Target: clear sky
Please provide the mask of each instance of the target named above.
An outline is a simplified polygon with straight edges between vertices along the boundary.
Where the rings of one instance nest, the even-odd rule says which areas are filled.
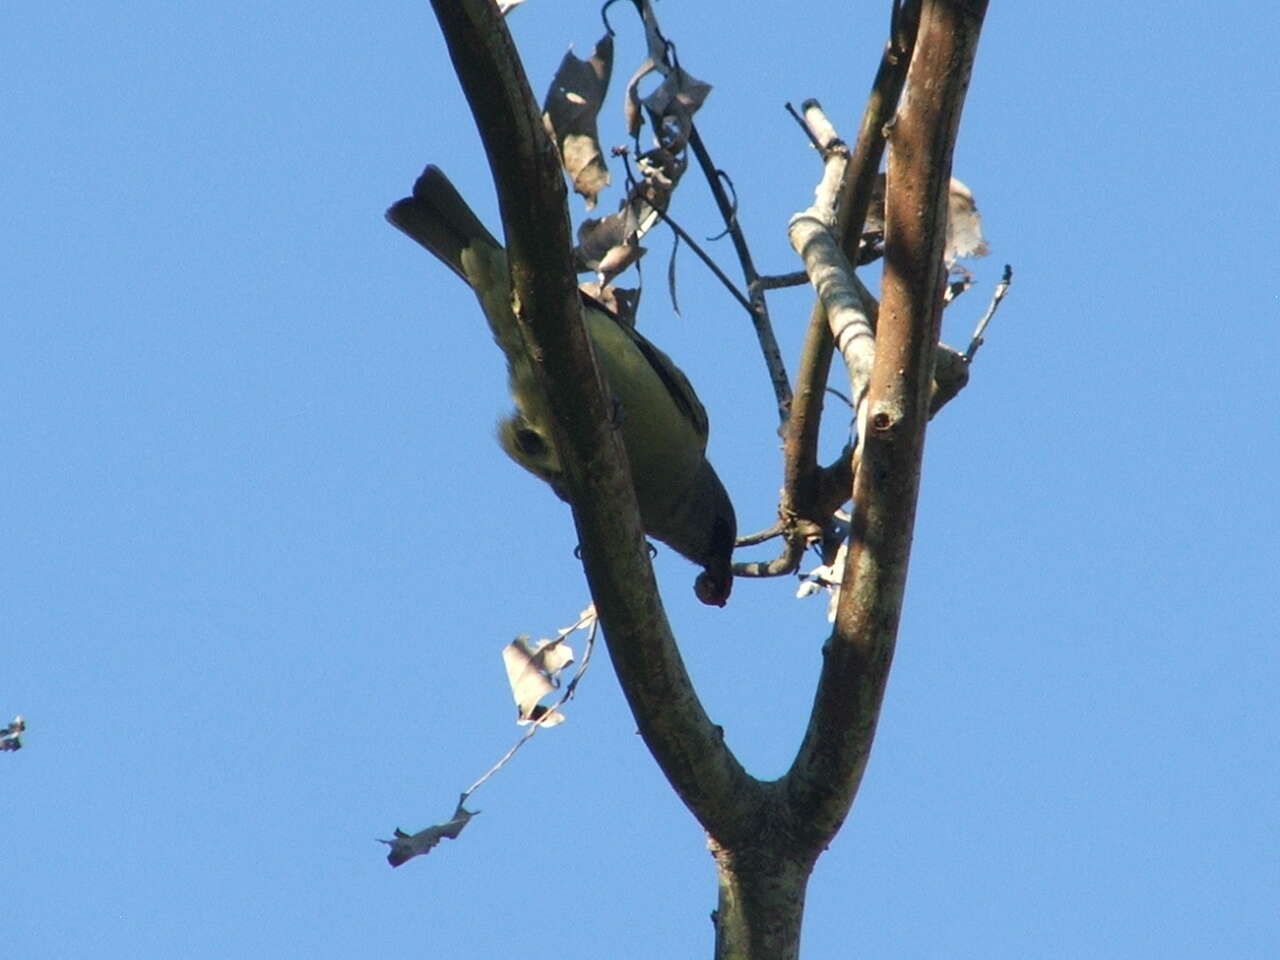
[[[587,600],[566,507],[503,457],[492,435],[506,404],[502,361],[463,285],[381,219],[428,160],[443,166],[490,224],[498,224],[484,157],[426,3],[6,4],[0,15],[0,191],[0,532],[0,721],[27,716],[26,749],[0,756],[0,878],[5,892],[0,955],[13,960],[270,957],[709,957],[715,874],[700,832],[645,752],[602,655],[561,728],[544,732],[473,799],[481,815],[460,838],[393,872],[374,838],[436,822],[518,735],[498,651],[515,634],[549,635]],[[906,612],[875,751],[855,810],[811,880],[804,957],[1271,957],[1280,953],[1277,415],[1277,16],[1271,4],[1053,5],[992,3],[963,120],[956,169],[977,195],[993,255],[976,268],[980,286],[949,311],[945,339],[961,346],[1006,261],[1017,276],[965,392],[931,426]],[[718,164],[731,173],[761,269],[794,270],[784,224],[811,200],[818,165],[782,105],[816,96],[851,136],[884,38],[888,4],[660,4],[684,66],[716,87],[698,122]],[[785,770],[803,729],[826,627],[823,602],[794,600],[795,581],[740,582],[725,611],[700,607],[689,590],[696,569],[662,550],[657,561],[668,610],[706,705],[750,770],[768,778]],[[640,323],[690,374],[712,416],[711,454],[748,530],[771,522],[781,475],[769,388],[745,316],[685,252],[679,257],[680,317],[664,292],[669,239],[653,235]],[[510,18],[539,95],[566,47],[588,51],[601,32],[595,3],[529,1]],[[619,52],[607,139],[620,142],[620,85],[642,56],[635,20],[618,4]],[[811,296],[796,290],[771,301],[792,371]],[[696,236],[718,233],[704,187],[691,173],[674,211]]]

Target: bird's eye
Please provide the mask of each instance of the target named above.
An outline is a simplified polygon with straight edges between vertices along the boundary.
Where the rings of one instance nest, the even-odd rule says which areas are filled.
[[[547,450],[547,445],[543,437],[535,431],[527,428],[519,428],[514,431],[514,442],[520,453],[530,458],[542,458],[546,456]]]

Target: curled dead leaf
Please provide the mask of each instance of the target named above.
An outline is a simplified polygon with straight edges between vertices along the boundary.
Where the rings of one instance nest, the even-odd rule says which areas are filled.
[[[613,51],[612,37],[606,34],[597,44],[591,57],[586,60],[578,59],[571,50],[566,53],[552,81],[545,100],[543,118],[547,130],[559,149],[563,168],[572,180],[575,191],[584,197],[589,209],[593,207],[600,192],[608,185],[610,178],[598,137],[597,118],[605,97],[612,69]]]
[[[7,725],[0,729],[0,752],[13,752],[21,749],[23,745],[21,735],[26,729],[26,723],[22,716],[18,715]]]
[[[573,651],[561,637],[554,640],[543,640],[531,647],[528,636],[520,636],[505,647],[502,654],[509,684],[517,707],[519,723],[539,722],[544,726],[551,726],[563,722],[563,716],[540,705],[539,700],[559,688],[559,673],[573,661]]]
[[[662,147],[677,154],[684,149],[692,129],[693,116],[701,107],[712,89],[711,85],[695,78],[679,66],[667,72],[659,86],[642,100],[655,129],[655,136]]]
[[[412,835],[396,828],[392,840],[379,839],[378,842],[386,844],[391,847],[387,859],[391,867],[398,867],[414,857],[428,853],[432,849],[444,838],[456,839],[469,822],[479,811],[466,811],[460,803],[450,820],[443,823],[430,826]]]
[[[947,230],[943,257],[949,268],[959,259],[985,257],[989,251],[982,233],[982,224],[972,192],[962,181],[952,177],[949,190]],[[874,183],[862,239],[862,253],[859,258],[860,264],[874,260],[879,254],[884,235],[885,197],[886,176],[881,172]]]
[[[659,211],[665,212],[675,187],[687,166],[683,161],[660,147],[636,158],[640,176],[617,212],[603,218],[587,218],[578,228],[578,244],[573,252],[579,272],[590,270],[596,273],[601,283],[605,284],[639,259],[646,251],[638,241],[659,221]]]
[[[982,233],[982,224],[972,192],[966,185],[953,177],[950,184],[948,208],[948,222],[945,258],[949,265],[957,259],[983,257],[988,254],[988,248]]]

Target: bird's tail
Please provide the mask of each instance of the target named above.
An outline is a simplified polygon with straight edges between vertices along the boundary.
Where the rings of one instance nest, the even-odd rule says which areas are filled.
[[[412,196],[399,200],[386,211],[386,218],[391,224],[431,252],[467,282],[475,286],[475,278],[469,275],[463,260],[463,253],[477,244],[501,251],[501,246],[485,227],[441,170],[429,164],[414,185]]]
[[[514,368],[525,355],[525,348],[512,314],[509,275],[505,250],[486,228],[441,170],[429,164],[416,182],[411,196],[398,201],[387,210],[386,217],[390,223],[436,256],[474,289],[488,320],[495,339]]]

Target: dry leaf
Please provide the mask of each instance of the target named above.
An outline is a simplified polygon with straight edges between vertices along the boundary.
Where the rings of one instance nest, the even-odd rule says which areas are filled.
[[[410,835],[396,827],[393,840],[377,840],[392,847],[386,858],[392,867],[397,867],[414,857],[425,854],[435,847],[442,838],[456,839],[472,817],[480,811],[466,811],[460,803],[450,820],[444,823],[430,826],[417,833]]]
[[[23,716],[17,715],[10,724],[0,729],[0,752],[9,752],[16,751],[22,748],[21,734],[26,730],[26,724]]]
[[[538,701],[558,688],[560,672],[573,662],[573,651],[561,638],[540,641],[536,646],[530,646],[528,636],[520,636],[505,647],[502,654],[509,684],[518,709],[518,723],[540,722],[544,726],[554,726],[563,721],[563,715],[542,706]]]
[[[590,218],[583,221],[578,230],[578,243],[573,253],[579,272],[590,270],[596,272],[601,283],[605,284],[639,259],[646,251],[638,242],[659,220],[659,211],[665,211],[670,202],[671,195],[686,167],[685,163],[665,150],[655,148],[637,158],[637,165],[642,178],[637,181],[617,212],[601,219]]]
[[[624,201],[622,208],[616,213],[600,219],[588,218],[581,223],[578,230],[578,243],[573,252],[578,272],[589,270],[595,272],[601,283],[605,284],[643,256],[647,249],[640,246],[634,211],[628,202]]]
[[[667,72],[662,83],[641,101],[649,113],[659,143],[673,153],[679,153],[684,149],[692,128],[693,116],[705,101],[712,89],[710,85],[693,77],[679,66]]]
[[[597,117],[606,95],[612,67],[613,39],[607,34],[597,43],[591,59],[581,60],[570,51],[566,53],[553,79],[544,104],[544,124],[559,148],[563,167],[572,180],[575,191],[585,198],[588,209],[593,208],[599,193],[608,185],[610,179],[598,138]]]
[[[948,221],[945,260],[950,266],[956,259],[982,257],[988,255],[988,248],[982,234],[982,225],[972,193],[966,185],[957,179],[951,178],[948,208]]]
[[[988,248],[982,234],[982,225],[972,193],[966,185],[952,177],[949,190],[947,230],[943,257],[949,268],[957,259],[982,257],[988,255]],[[885,173],[880,173],[873,185],[866,222],[863,229],[863,251],[859,258],[860,265],[873,260],[879,252],[876,247],[883,242],[885,207]]]
[[[829,593],[827,617],[829,622],[834,622],[843,578],[847,552],[847,544],[842,542],[831,564],[819,566],[802,575],[802,582],[795,595],[799,598],[810,596],[825,588]]]
[[[658,144],[675,153],[683,151],[691,128],[693,115],[701,106],[712,89],[710,85],[693,77],[676,64],[648,0],[637,3],[645,30],[647,56],[628,82],[625,106],[627,127],[632,139],[637,136],[641,123],[641,104],[649,111]],[[663,75],[663,82],[651,93],[642,99],[638,92],[638,85],[643,78],[655,70]]]
[[[643,123],[643,114],[641,108],[641,98],[638,91],[638,85],[642,79],[657,68],[652,58],[645,60],[636,70],[628,81],[624,103],[624,119],[628,134],[633,140],[637,137]]]

